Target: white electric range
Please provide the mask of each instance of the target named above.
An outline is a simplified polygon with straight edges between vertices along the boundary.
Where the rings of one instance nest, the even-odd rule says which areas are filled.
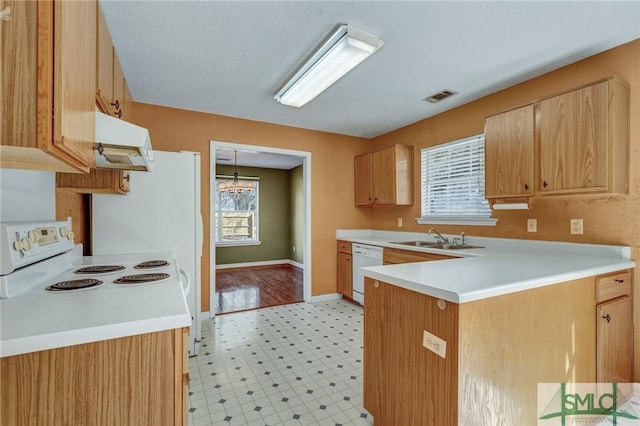
[[[0,357],[175,328],[190,326],[192,320],[186,300],[190,285],[187,275],[181,270],[169,252],[125,254],[83,257],[81,245],[74,244],[70,222],[16,222],[0,224]]]

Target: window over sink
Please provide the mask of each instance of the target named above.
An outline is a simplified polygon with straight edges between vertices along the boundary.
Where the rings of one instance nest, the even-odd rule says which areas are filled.
[[[478,135],[431,147],[423,148],[421,152],[421,218],[416,219],[419,224],[481,225],[492,226],[498,221],[491,217],[491,209],[485,197],[485,171],[484,134]]]
[[[259,180],[250,178],[243,178],[223,177],[217,176],[216,181],[215,220],[215,239],[216,245],[222,246],[245,245],[253,245],[260,244],[258,220],[259,210]]]

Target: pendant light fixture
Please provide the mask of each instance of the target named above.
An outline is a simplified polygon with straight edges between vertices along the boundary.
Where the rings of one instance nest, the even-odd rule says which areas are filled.
[[[237,151],[234,150],[234,172],[232,178],[219,181],[218,186],[218,191],[224,194],[225,193],[236,198],[252,195],[255,188],[255,183],[247,180],[240,180],[237,165]]]

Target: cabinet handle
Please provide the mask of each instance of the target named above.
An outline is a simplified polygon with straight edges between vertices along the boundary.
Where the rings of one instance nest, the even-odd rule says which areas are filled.
[[[618,283],[624,283],[624,279],[615,279],[614,281]]]
[[[125,181],[130,182],[130,175],[128,174],[125,176],[123,176],[123,180],[127,180]]]
[[[543,181],[543,186],[545,189],[548,185],[546,181]]]
[[[120,107],[119,100],[116,99],[115,102],[111,103],[111,105],[115,107],[116,110],[120,110]]]
[[[526,190],[530,189],[529,188],[528,184],[524,184],[524,189]]]
[[[606,314],[606,316],[602,316],[602,318],[606,319],[608,323],[612,320],[611,319],[610,314]]]
[[[378,281],[374,281],[373,286],[375,287],[373,288],[377,288],[379,287],[379,283]]]
[[[123,113],[121,109],[117,111],[116,114],[119,117],[117,118],[122,118],[122,115]]]

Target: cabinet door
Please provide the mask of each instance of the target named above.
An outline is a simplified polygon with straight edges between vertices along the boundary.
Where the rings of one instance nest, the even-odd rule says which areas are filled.
[[[608,139],[607,131],[608,115],[608,82],[604,82],[540,101],[540,190],[544,193],[586,191],[603,191],[607,189]]]
[[[123,113],[122,118],[127,121],[131,121],[131,111],[133,103],[129,89],[125,79],[124,81],[124,86],[123,105],[122,109]]]
[[[129,171],[105,169],[92,169],[89,173],[85,174],[69,173],[56,173],[56,187],[71,190],[75,192],[89,194],[124,194],[128,193],[130,189],[129,180]]]
[[[356,206],[369,206],[373,204],[373,154],[369,153],[358,156],[356,156],[354,162],[355,202]]]
[[[46,32],[39,41],[39,47],[47,46],[49,40],[53,41],[53,49],[46,50],[53,56],[53,74],[39,71],[38,75],[44,79],[39,86],[39,117],[53,117],[53,136],[42,134],[44,149],[86,167],[85,171],[94,166],[93,143],[95,139],[95,121],[94,117],[96,82],[96,40],[97,30],[96,25],[97,1],[59,1],[54,3],[38,2],[39,28]],[[53,104],[45,103],[53,85]],[[41,93],[41,87],[47,87],[46,93]],[[44,23],[50,24],[46,29]],[[53,80],[48,79],[52,74]]]
[[[97,44],[98,48],[97,55],[97,80],[96,101],[103,113],[112,115],[115,109],[112,105],[113,85],[114,52],[112,40],[100,7],[98,7],[97,34],[98,39]]]
[[[633,340],[632,331],[632,299],[630,295],[597,306],[597,370],[596,374],[597,382],[606,383],[629,383],[633,382],[632,345]]]
[[[352,272],[352,255],[344,253],[338,253],[337,258],[337,292],[346,296],[353,299]]]
[[[392,147],[373,153],[374,199],[374,203],[379,205],[388,204],[395,204],[396,198],[396,188],[395,147]]]
[[[37,147],[36,133],[37,129],[36,118],[36,101],[37,51],[36,47],[37,39],[37,14],[38,3],[31,1],[10,1],[2,0],[0,4],[0,11],[8,7],[11,11],[11,20],[0,20],[1,42],[0,46],[1,70],[0,79],[2,97],[0,96],[1,137],[2,145],[29,147],[33,148]]]
[[[113,83],[113,92],[112,96],[115,109],[114,115],[121,119],[123,115],[124,99],[125,85],[123,72],[116,52],[114,51]]]
[[[534,177],[534,108],[532,104],[486,118],[485,126],[486,185],[485,192],[487,198],[514,197],[529,196],[533,195]]]

